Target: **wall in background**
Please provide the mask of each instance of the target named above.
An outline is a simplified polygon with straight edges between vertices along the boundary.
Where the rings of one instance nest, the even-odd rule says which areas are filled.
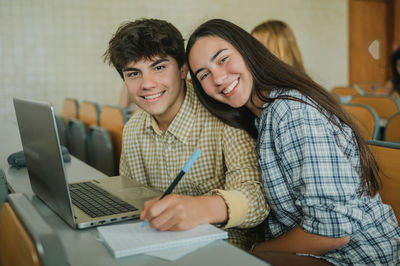
[[[14,120],[13,97],[20,97],[48,101],[55,106],[56,112],[60,112],[63,99],[67,97],[73,97],[79,100],[90,100],[103,104],[117,104],[121,85],[121,79],[115,70],[103,62],[102,55],[106,49],[109,40],[121,22],[146,17],[165,19],[174,24],[182,33],[186,39],[196,26],[210,18],[221,18],[229,20],[249,31],[257,24],[268,19],[279,19],[288,23],[293,29],[297,38],[307,71],[311,77],[328,89],[336,85],[346,84],[348,79],[348,35],[347,0],[255,0],[250,2],[239,0],[205,0],[201,1],[183,0],[120,0],[116,1],[102,0],[34,0],[0,0],[0,117]]]

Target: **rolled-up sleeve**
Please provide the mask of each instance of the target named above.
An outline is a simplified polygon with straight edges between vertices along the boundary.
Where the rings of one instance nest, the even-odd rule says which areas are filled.
[[[225,165],[227,167],[225,175],[226,178],[224,190],[213,190],[212,194],[219,194],[225,201],[228,208],[229,219],[223,228],[237,227],[242,228],[251,228],[261,223],[267,216],[269,212],[269,208],[265,200],[261,178],[261,173],[259,168],[255,146],[255,142],[245,131],[233,128],[229,126],[225,126],[223,132],[223,148]]]

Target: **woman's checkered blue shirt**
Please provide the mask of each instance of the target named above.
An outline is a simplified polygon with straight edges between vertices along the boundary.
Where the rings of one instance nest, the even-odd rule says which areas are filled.
[[[299,225],[307,232],[329,237],[339,237],[350,236],[351,240],[348,244],[321,257],[335,264],[342,265],[377,265],[381,264],[392,265],[400,263],[400,230],[393,212],[390,206],[383,204],[379,195],[371,199],[366,192],[360,197],[360,163],[358,146],[352,131],[346,124],[342,123],[343,131],[334,126],[325,116],[314,107],[298,101],[278,99],[269,105],[265,105],[260,118],[255,120],[259,133],[257,148],[267,202],[271,206],[271,211],[266,221],[265,238],[269,239],[277,237]],[[310,101],[298,92],[293,90],[288,91],[280,90],[271,93],[269,97],[273,98],[281,94],[292,96],[310,103]]]

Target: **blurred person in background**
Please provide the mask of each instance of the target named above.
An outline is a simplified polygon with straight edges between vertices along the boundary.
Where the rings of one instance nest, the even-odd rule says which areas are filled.
[[[297,43],[295,36],[292,30],[285,22],[277,20],[268,20],[256,26],[250,33],[269,50],[273,54],[279,58],[279,59],[305,73],[305,70],[301,54],[299,49]]]
[[[400,101],[400,48],[398,48],[398,49],[394,51],[391,57],[391,62],[392,78],[385,83],[384,87],[384,91],[383,89],[382,93],[395,97],[395,98]]]

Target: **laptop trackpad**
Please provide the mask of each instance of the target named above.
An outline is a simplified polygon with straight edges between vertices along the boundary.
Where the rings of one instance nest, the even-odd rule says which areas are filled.
[[[114,176],[116,177],[111,177],[99,179],[91,180],[96,184],[111,193],[123,200],[127,201],[134,200],[143,199],[147,200],[155,197],[161,194],[160,193],[139,183],[132,179],[119,176]]]
[[[117,193],[120,197],[124,199],[135,200],[141,198],[153,198],[159,195],[160,194],[148,188],[144,187],[134,187],[132,188],[128,188],[120,189]]]

